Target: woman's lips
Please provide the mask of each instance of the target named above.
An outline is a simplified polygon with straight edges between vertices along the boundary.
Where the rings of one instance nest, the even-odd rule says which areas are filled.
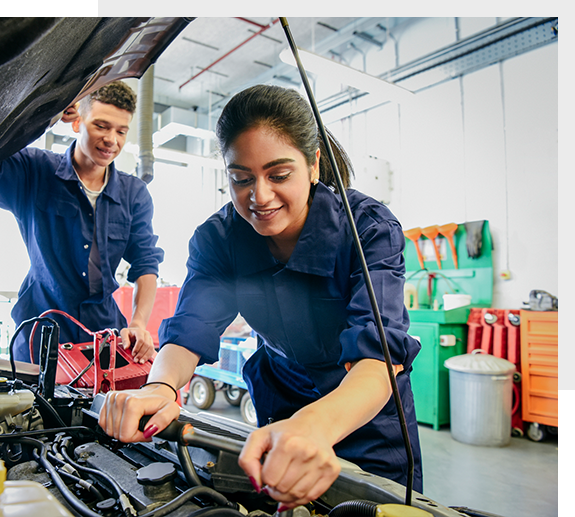
[[[252,212],[258,220],[268,220],[272,218],[278,213],[281,208],[280,206],[280,208],[261,210],[251,209]]]

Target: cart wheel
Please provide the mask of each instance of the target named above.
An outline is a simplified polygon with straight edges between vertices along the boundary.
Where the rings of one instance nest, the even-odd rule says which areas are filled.
[[[207,409],[211,407],[215,399],[215,386],[211,380],[200,376],[195,376],[191,381],[189,394],[193,404],[200,409]]]
[[[241,400],[241,405],[240,409],[243,420],[248,424],[253,426],[257,426],[257,417],[255,409],[251,398],[248,391],[246,391],[243,396]]]
[[[533,441],[538,442],[543,441],[547,436],[547,430],[544,426],[537,423],[531,423],[528,428],[527,433],[528,438]]]
[[[229,404],[233,406],[240,406],[244,394],[247,390],[231,385],[227,385],[223,392],[226,399]]]
[[[514,437],[519,438],[524,436],[524,434],[523,430],[517,427],[513,427],[515,428],[512,428],[512,434],[511,432],[512,437]]]

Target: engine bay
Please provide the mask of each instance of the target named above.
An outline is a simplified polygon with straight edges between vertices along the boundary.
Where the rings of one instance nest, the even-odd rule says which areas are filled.
[[[108,437],[98,425],[98,415],[105,396],[101,393],[94,395],[90,389],[56,385],[53,398],[46,399],[36,386],[4,378],[0,383],[1,412],[0,425],[0,458],[5,462],[8,480],[30,480],[45,486],[72,515],[87,516],[193,517],[210,515],[263,517],[276,515],[277,502],[264,494],[256,492],[236,460],[252,427],[218,415],[201,412],[194,415],[182,407],[178,423],[188,440],[183,443],[171,432],[160,433],[150,442],[124,444]],[[342,459],[342,470],[338,479],[321,498],[291,511],[293,516],[394,515],[413,515],[401,513],[376,513],[383,507],[400,507],[405,497],[405,487],[394,482],[368,473]],[[449,508],[414,492],[411,506],[405,509],[421,511],[416,515],[450,517],[475,514],[462,513],[461,509]]]

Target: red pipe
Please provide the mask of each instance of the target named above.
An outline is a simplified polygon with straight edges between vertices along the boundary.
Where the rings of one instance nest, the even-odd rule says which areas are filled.
[[[280,18],[276,18],[275,20],[266,26],[265,26],[259,31],[255,33],[247,39],[222,56],[185,82],[179,86],[179,90],[180,89],[215,65],[234,52],[239,48],[254,38],[270,28],[278,22]]]
[[[246,18],[241,17],[237,17],[235,18],[243,21],[245,21],[244,22],[252,24],[261,28],[264,28],[265,26],[254,21],[250,20]]]

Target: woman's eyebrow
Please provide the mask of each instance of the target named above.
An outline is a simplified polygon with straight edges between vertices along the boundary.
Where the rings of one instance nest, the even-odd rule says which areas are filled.
[[[279,158],[265,164],[263,167],[264,171],[275,166],[280,165],[286,163],[292,163],[296,161],[295,159],[291,158]],[[227,167],[227,169],[235,169],[247,172],[251,172],[251,168],[238,164],[234,163],[230,163]]]
[[[280,158],[269,162],[263,166],[263,170],[268,169],[277,165],[280,165],[286,163],[290,163],[295,162],[295,159],[289,158]]]

